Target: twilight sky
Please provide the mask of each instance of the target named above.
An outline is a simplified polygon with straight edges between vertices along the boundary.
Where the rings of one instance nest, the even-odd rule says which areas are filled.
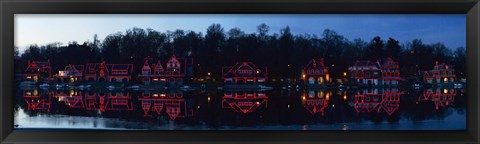
[[[19,47],[21,54],[28,45],[35,44],[43,45],[55,42],[59,42],[65,45],[72,41],[76,41],[80,43],[87,41],[92,41],[94,34],[97,34],[101,42],[107,35],[119,32],[123,32],[134,27],[144,28],[142,29],[151,28],[159,32],[173,31],[177,29],[191,30],[205,34],[207,27],[214,23],[220,24],[226,32],[232,28],[237,27],[248,33],[256,32],[256,26],[262,23],[267,24],[270,28],[269,34],[280,33],[280,30],[289,24],[292,34],[314,34],[321,36],[324,29],[331,29],[351,40],[356,38],[360,38],[368,42],[375,36],[380,36],[384,41],[391,37],[397,39],[402,45],[416,38],[422,39],[423,42],[427,44],[439,42],[443,43],[449,48],[454,49],[458,47],[466,47],[466,18],[464,14],[437,14],[433,15],[417,14],[346,14],[260,14],[226,14],[222,15],[204,14],[150,14],[136,15],[114,14],[68,14],[63,15],[57,14],[17,14],[15,17],[15,45]]]

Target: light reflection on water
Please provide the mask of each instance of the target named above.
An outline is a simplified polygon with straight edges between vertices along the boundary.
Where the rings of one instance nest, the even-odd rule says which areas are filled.
[[[466,104],[463,89],[443,88],[436,89],[414,90],[382,89],[368,89],[344,91],[336,89],[328,90],[323,89],[293,91],[283,90],[261,91],[143,91],[83,91],[79,90],[47,91],[35,89],[17,92],[14,122],[18,129],[27,128],[93,129],[139,129],[162,130],[251,130],[412,130],[463,130],[466,126]]]

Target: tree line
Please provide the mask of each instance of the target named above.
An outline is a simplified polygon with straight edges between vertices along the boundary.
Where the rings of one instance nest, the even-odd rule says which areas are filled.
[[[162,32],[151,29],[132,28],[125,31],[111,34],[100,41],[97,35],[93,35],[93,40],[82,43],[72,42],[63,47],[59,42],[40,46],[35,44],[29,46],[21,55],[15,46],[15,73],[23,73],[28,60],[45,61],[50,59],[53,71],[63,70],[68,64],[83,64],[104,61],[108,63],[133,63],[135,69],[133,75],[136,76],[141,70],[140,66],[144,63],[144,58],[148,56],[155,59],[160,59],[164,64],[174,52],[177,57],[194,57],[194,76],[203,77],[210,73],[215,78],[221,78],[221,66],[228,66],[243,61],[251,61],[261,68],[268,67],[269,78],[300,78],[301,70],[311,59],[324,59],[332,78],[340,78],[356,60],[367,60],[376,61],[383,58],[390,57],[399,63],[402,76],[416,76],[420,70],[431,70],[437,61],[453,65],[458,76],[465,77],[466,49],[462,47],[454,48],[448,48],[442,43],[424,44],[421,39],[414,39],[410,42],[403,44],[391,37],[384,39],[378,36],[374,36],[371,40],[365,41],[359,38],[350,40],[330,29],[325,29],[320,36],[313,34],[292,34],[290,27],[286,26],[277,33],[270,33],[269,25],[263,24],[257,25],[257,32],[247,33],[238,28],[226,30],[219,24],[212,24],[207,28],[206,33],[178,29],[173,31]]]

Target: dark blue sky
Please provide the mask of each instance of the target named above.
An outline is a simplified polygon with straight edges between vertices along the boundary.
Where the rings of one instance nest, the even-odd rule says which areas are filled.
[[[443,14],[427,15],[413,14],[415,15],[399,14],[394,15],[388,14],[352,14],[348,15],[340,14],[310,14],[306,15],[292,14],[288,15],[282,14],[257,15],[247,14],[210,15],[198,14],[190,14],[182,15],[178,14],[156,15],[59,15],[19,14],[15,16],[15,45],[20,47],[20,51],[23,51],[26,46],[33,44],[37,44],[41,45],[56,42],[67,44],[71,41],[83,42],[92,40],[94,34],[97,34],[101,40],[111,33],[122,32],[133,27],[148,28],[163,32],[179,29],[188,30],[205,33],[207,27],[214,23],[221,24],[225,31],[235,27],[239,28],[247,33],[251,33],[256,32],[256,26],[262,23],[264,23],[270,26],[269,34],[280,33],[280,30],[289,24],[292,33],[297,34],[314,34],[321,36],[324,29],[331,29],[351,40],[358,38],[369,41],[375,36],[381,36],[385,41],[389,37],[395,38],[403,44],[417,38],[421,39],[425,44],[440,42],[452,49],[466,46],[466,18],[464,14]]]

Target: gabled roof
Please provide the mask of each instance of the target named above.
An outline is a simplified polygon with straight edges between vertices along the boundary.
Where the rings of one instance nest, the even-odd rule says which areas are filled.
[[[222,73],[223,77],[232,77],[240,75],[237,72],[240,70],[251,70],[252,72],[252,74],[248,76],[263,77],[267,77],[267,73],[265,70],[265,72],[261,70],[251,62],[240,62],[242,63],[237,63],[233,66],[227,66],[222,68]],[[265,69],[266,71],[266,68]]]
[[[97,69],[98,70],[101,63],[87,63],[86,68],[86,69],[85,73],[88,74],[96,74]]]
[[[378,61],[376,62],[372,62],[368,60],[357,60],[354,65],[353,67],[355,68],[360,67],[367,67],[369,69],[374,69],[372,70],[379,69],[381,68],[381,66]]]
[[[155,63],[153,59],[149,57],[143,59],[145,60],[143,65],[142,66],[142,71],[143,71],[158,72],[156,71],[163,72],[164,70],[164,69],[161,63],[161,60],[157,60],[156,63]]]
[[[400,106],[399,101],[390,101],[386,102],[382,102],[381,104],[382,109],[383,108],[388,115],[392,115],[394,112],[398,110],[399,106]]]
[[[149,111],[150,111],[151,107],[152,104],[150,100],[148,100],[142,99],[144,100],[139,99],[140,102],[141,100],[141,106],[145,116],[147,116]]]
[[[28,110],[34,110],[32,111],[41,110],[47,110],[49,113],[50,111],[51,102],[49,101],[44,100],[46,99],[40,99],[36,101],[32,101],[25,99],[26,104],[27,102]]]
[[[306,68],[327,68],[324,63],[324,59],[323,58],[319,61],[315,60],[316,59],[311,59],[305,67]]]
[[[31,63],[29,59],[27,66],[26,71],[32,71],[36,70],[45,71],[47,69],[51,69],[50,61],[45,62],[37,61],[32,61]]]
[[[152,107],[153,110],[158,114],[162,113],[161,112],[164,107],[164,102],[163,101],[159,101],[157,100],[152,103],[154,103]]]
[[[175,73],[185,74],[187,70],[187,67],[191,66],[191,64],[187,64],[189,60],[190,61],[193,62],[191,58],[178,58],[174,55],[172,55],[165,65],[166,66],[165,68],[160,59],[156,60],[158,61],[154,61],[152,58],[146,57],[145,60],[144,64],[142,66],[142,70],[144,71],[159,72],[163,73],[164,72],[168,69],[169,70],[171,70],[171,68],[176,68],[176,72]],[[150,68],[144,68],[144,67],[147,63],[149,67]]]
[[[380,103],[356,103],[355,102],[354,107],[357,112],[370,112],[376,109],[379,104]]]
[[[100,69],[101,66],[104,65],[107,71],[110,75],[116,75],[111,72],[120,71],[127,71],[127,73],[132,73],[133,69],[133,64],[105,64],[105,62],[101,62],[103,63],[89,63],[86,65],[86,69],[85,73],[88,74],[96,74],[97,70]]]
[[[319,112],[321,112],[322,116],[324,115],[324,111],[325,109],[328,105],[328,101],[325,99],[307,99],[305,103],[304,108],[308,110],[312,115],[314,115]]]
[[[66,104],[71,108],[84,108],[84,105],[83,98],[80,94],[80,96],[76,96],[68,97],[67,96],[63,97],[65,104]]]
[[[423,75],[424,77],[427,76],[427,77],[432,76],[432,75],[431,71],[424,71]]]
[[[149,63],[152,61],[152,58],[148,58],[150,57],[146,58],[145,59],[144,64],[142,66],[142,71],[151,71],[151,68],[152,70],[154,66]]]
[[[163,72],[164,70],[164,69],[161,63],[161,60],[158,60],[154,67],[154,72],[159,71],[159,72]]]
[[[167,62],[167,69],[174,67],[180,67],[180,63],[181,64],[174,54],[173,54]],[[174,64],[174,65],[169,65],[172,64],[170,63]],[[175,64],[179,64],[177,65],[175,65]]]
[[[262,105],[262,104],[267,102],[267,98],[238,98],[232,97],[234,98],[228,98],[224,97],[223,99],[223,103],[229,104],[227,108],[231,108],[238,112],[244,113],[244,114],[255,111],[255,109],[256,109]]]
[[[392,92],[384,93],[382,96],[381,106],[384,111],[389,115],[393,115],[392,114],[399,109],[400,103],[400,96],[405,92],[393,91]]]
[[[165,103],[165,107],[167,115],[171,118],[170,119],[174,120],[180,115],[181,111],[181,104],[180,102],[182,101],[170,101]]]
[[[84,65],[73,65],[74,68],[79,72],[83,73],[84,69]]]
[[[384,69],[399,69],[399,67],[398,63],[393,60],[393,59],[389,57],[385,59],[383,59],[380,61],[381,65],[381,68]]]
[[[84,65],[73,65],[69,64],[69,65],[65,67],[65,71],[69,71],[74,72],[83,73],[84,67]]]

